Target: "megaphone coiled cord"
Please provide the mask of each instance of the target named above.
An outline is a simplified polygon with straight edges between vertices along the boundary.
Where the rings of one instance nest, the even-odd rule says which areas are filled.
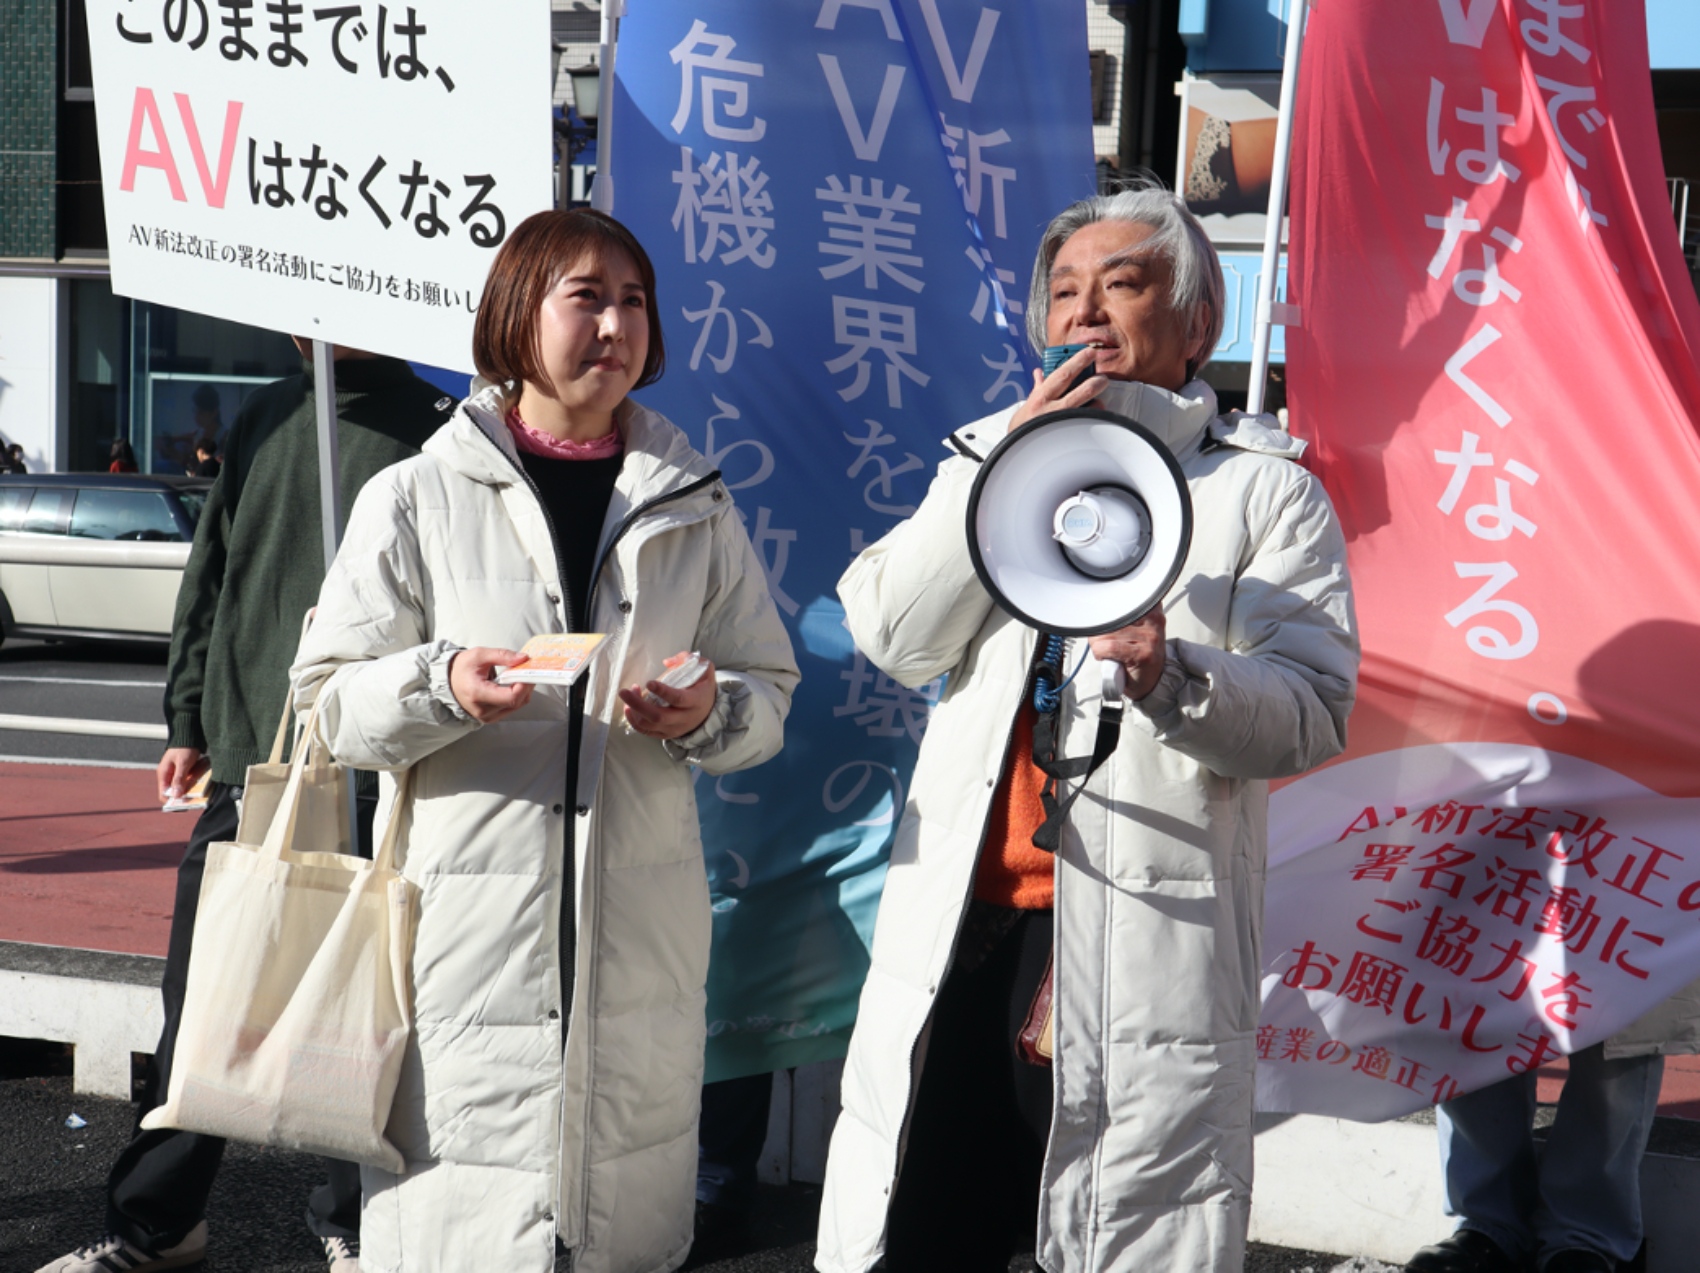
[[[1066,654],[1067,640],[1057,635],[1043,634],[1042,653],[1035,672],[1033,705],[1040,714],[1053,714],[1060,708],[1062,693],[1078,674],[1084,665],[1089,648],[1083,651],[1072,672],[1059,684],[1055,684],[1055,677],[1059,674]]]

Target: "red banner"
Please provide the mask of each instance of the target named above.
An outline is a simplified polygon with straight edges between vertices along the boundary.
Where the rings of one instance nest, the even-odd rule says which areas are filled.
[[[1348,539],[1365,655],[1349,753],[1328,768],[1283,788],[1273,800],[1260,1099],[1265,1106],[1381,1118],[1488,1082],[1609,1035],[1700,974],[1700,436],[1700,308],[1678,246],[1656,136],[1643,14],[1604,0],[1332,0],[1312,13],[1297,104],[1288,296],[1302,324],[1287,332],[1291,416],[1338,508]]]

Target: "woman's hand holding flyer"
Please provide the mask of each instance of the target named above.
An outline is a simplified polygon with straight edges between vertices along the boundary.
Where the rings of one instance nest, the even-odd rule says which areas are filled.
[[[516,651],[486,647],[472,647],[455,653],[449,668],[449,686],[460,706],[474,719],[486,725],[500,719],[523,707],[532,694],[532,684],[502,685],[496,680],[499,670],[522,660],[524,656]]]
[[[706,720],[713,706],[718,689],[713,664],[696,653],[683,651],[665,661],[662,675],[643,686],[636,685],[620,690],[619,695],[624,705],[626,724],[636,732],[661,739],[676,739],[692,732]]]

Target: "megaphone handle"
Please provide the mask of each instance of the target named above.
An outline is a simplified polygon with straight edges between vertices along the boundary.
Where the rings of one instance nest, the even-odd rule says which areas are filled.
[[[1111,659],[1102,664],[1101,698],[1106,703],[1118,703],[1125,696],[1126,682],[1126,674],[1122,663]]]

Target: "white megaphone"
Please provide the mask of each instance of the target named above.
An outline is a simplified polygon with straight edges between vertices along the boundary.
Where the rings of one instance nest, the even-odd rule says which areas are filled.
[[[1156,436],[1130,418],[1102,410],[1079,408],[1041,415],[1002,439],[985,459],[970,491],[966,535],[977,576],[1003,611],[1033,628],[1062,636],[1092,636],[1132,624],[1163,598],[1180,573],[1190,546],[1193,517],[1189,492],[1177,461]]]

